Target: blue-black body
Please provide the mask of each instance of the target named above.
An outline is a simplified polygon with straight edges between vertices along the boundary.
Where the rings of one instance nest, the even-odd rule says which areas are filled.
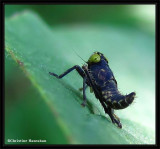
[[[118,91],[117,82],[114,76],[112,71],[109,66],[108,63],[107,59],[101,54],[101,58],[100,62],[91,64],[88,65],[88,71],[93,83],[97,89],[98,92],[104,102],[109,106],[114,109],[123,109],[127,107],[132,103],[134,99],[135,93],[133,92],[128,95],[120,95],[122,94]],[[95,95],[98,98],[96,95],[96,92]]]

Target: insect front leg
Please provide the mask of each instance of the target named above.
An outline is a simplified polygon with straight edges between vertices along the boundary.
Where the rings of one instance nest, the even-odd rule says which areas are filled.
[[[85,107],[86,105],[86,100],[87,102],[86,95],[85,91],[87,87],[86,80],[86,78],[87,80],[86,75],[83,80],[83,103],[81,105]]]
[[[58,75],[52,72],[49,72],[50,75],[54,76],[59,79],[63,78],[63,77],[75,69],[76,69],[76,70],[83,79],[85,75],[84,72],[80,66],[76,65],[70,68],[60,75]]]

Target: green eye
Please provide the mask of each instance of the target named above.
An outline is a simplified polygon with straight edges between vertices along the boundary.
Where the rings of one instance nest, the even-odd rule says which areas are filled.
[[[95,53],[92,55],[91,56],[88,61],[88,63],[98,63],[100,60],[100,56],[96,53]]]

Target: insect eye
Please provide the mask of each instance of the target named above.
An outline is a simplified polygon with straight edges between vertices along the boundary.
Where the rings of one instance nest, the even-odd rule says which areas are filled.
[[[101,60],[99,55],[97,53],[93,53],[95,54],[91,55],[88,61],[88,63],[97,63]]]

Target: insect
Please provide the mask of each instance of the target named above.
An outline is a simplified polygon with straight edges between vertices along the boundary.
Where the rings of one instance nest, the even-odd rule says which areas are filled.
[[[123,128],[119,118],[114,114],[114,110],[116,110],[123,109],[129,106],[133,101],[135,97],[136,93],[134,92],[131,93],[127,95],[122,95],[118,90],[117,86],[117,82],[108,64],[108,60],[107,59],[102,53],[98,52],[94,52],[90,57],[86,63],[81,67],[78,65],[76,65],[66,71],[62,74],[58,75],[52,72],[49,72],[50,75],[54,76],[59,79],[63,78],[63,77],[69,73],[74,70],[76,70],[83,79],[83,89],[82,87],[83,93],[83,99],[82,106],[85,106],[87,101],[85,92],[87,87],[90,87],[90,91],[94,93],[96,98],[98,99],[103,107],[106,114],[108,114],[112,121],[112,123],[116,124],[119,128]]]

